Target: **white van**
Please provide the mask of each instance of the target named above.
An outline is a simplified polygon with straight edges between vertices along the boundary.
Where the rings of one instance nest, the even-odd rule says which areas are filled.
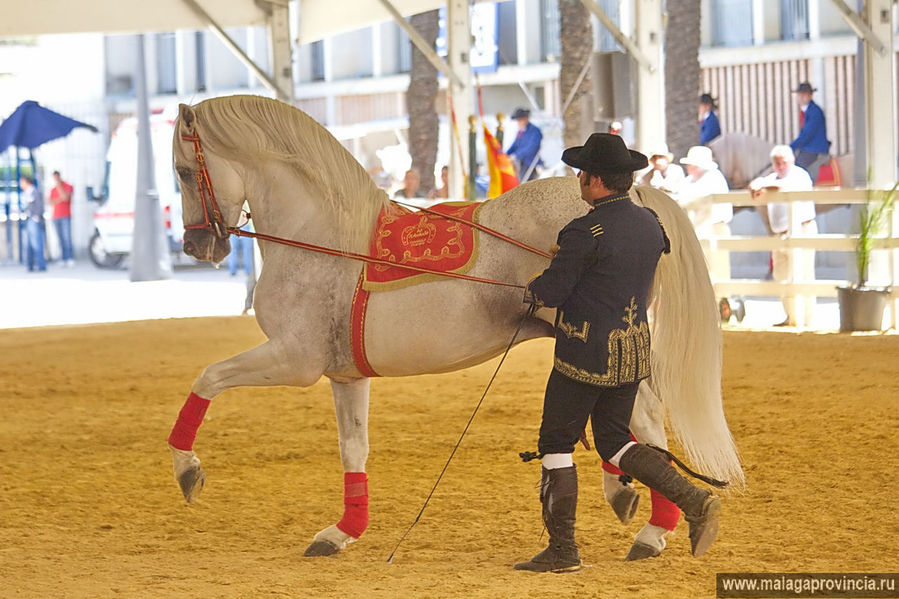
[[[129,117],[122,121],[112,135],[107,155],[108,177],[108,188],[106,200],[94,215],[95,231],[90,240],[89,253],[92,262],[99,267],[110,268],[118,267],[131,251],[136,197],[138,153],[137,117]],[[150,122],[155,171],[155,183],[163,213],[163,221],[172,251],[177,255],[181,255],[183,231],[180,189],[173,170],[172,145],[174,122],[171,116],[160,113],[151,115]]]

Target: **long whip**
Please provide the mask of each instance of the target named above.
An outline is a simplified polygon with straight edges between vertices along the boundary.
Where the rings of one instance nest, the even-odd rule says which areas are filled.
[[[532,304],[528,310],[522,317],[515,332],[512,337],[472,414],[468,421],[444,466],[425,501],[413,522],[401,537],[387,560],[388,564],[392,563],[394,556],[402,543],[421,518],[461,443],[472,423],[488,392],[498,373],[500,368],[512,347],[526,319],[531,316],[536,312],[537,306]]]

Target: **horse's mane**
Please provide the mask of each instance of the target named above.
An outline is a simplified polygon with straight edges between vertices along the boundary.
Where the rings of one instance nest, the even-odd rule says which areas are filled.
[[[241,161],[252,158],[262,161],[276,160],[288,164],[300,178],[316,189],[320,198],[337,217],[338,237],[337,242],[341,249],[366,252],[372,225],[382,207],[389,204],[386,194],[376,186],[369,175],[353,157],[325,128],[299,109],[276,100],[260,96],[239,95],[206,100],[194,107],[201,123],[204,143],[226,158]]]

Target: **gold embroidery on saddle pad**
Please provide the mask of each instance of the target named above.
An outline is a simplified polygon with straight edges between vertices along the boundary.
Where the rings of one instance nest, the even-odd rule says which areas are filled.
[[[383,210],[379,216],[371,243],[370,252],[372,256],[399,264],[405,264],[452,273],[463,274],[472,268],[477,258],[478,248],[478,231],[463,223],[422,212]],[[416,272],[402,268],[376,264],[366,263],[363,272],[363,289],[367,291],[381,291],[397,289],[428,281],[444,280],[440,275]],[[472,222],[478,222],[478,215],[483,203],[477,202],[449,202],[429,207],[434,211],[443,213]]]

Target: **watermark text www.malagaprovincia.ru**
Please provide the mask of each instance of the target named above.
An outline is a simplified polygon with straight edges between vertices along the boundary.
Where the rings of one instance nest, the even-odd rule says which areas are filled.
[[[825,599],[899,599],[899,573],[717,573],[716,578],[716,597],[720,599],[775,599],[787,597]]]

